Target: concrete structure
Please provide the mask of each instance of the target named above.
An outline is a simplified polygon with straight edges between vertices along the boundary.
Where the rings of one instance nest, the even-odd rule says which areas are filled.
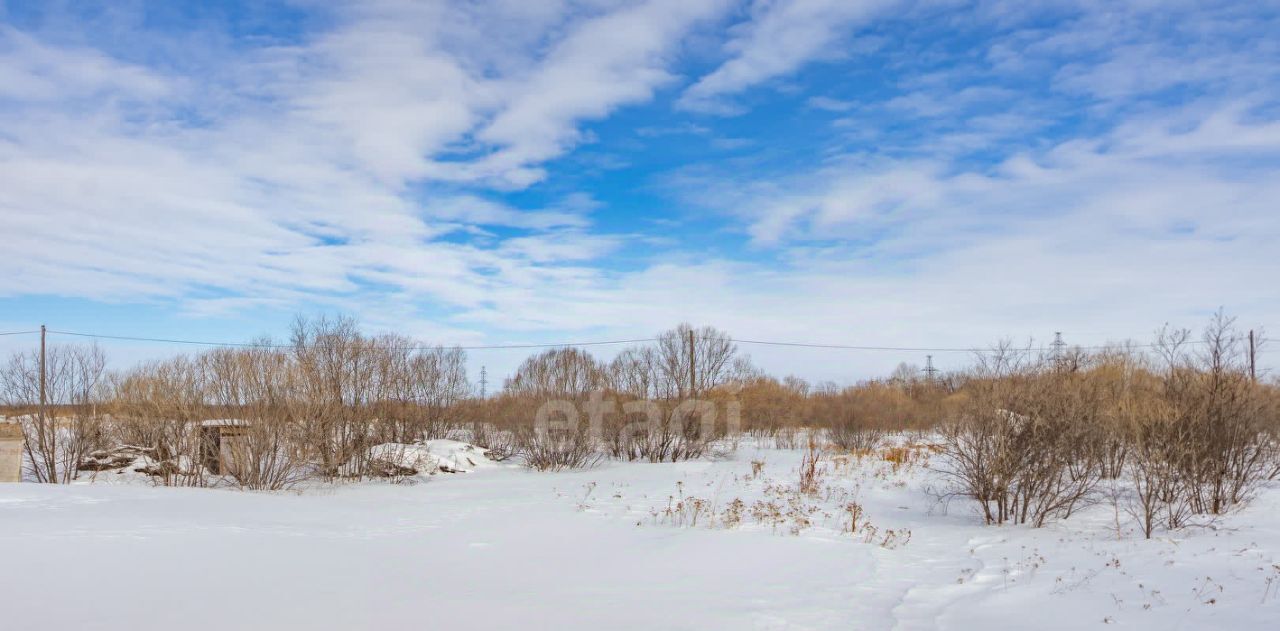
[[[244,444],[249,428],[248,422],[235,419],[204,420],[200,425],[201,437],[201,462],[215,475],[225,474],[230,464],[234,463],[239,454],[243,454]]]
[[[23,435],[22,426],[17,422],[0,417],[0,483],[8,483],[21,482],[22,476],[23,450]]]

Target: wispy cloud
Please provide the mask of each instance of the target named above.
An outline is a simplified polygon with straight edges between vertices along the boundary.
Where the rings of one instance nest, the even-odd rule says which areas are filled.
[[[839,59],[848,49],[842,42],[853,27],[866,22],[888,7],[899,3],[889,0],[782,0],[775,2],[757,1],[752,4],[749,20],[736,26],[734,34],[725,45],[728,59],[713,71],[699,79],[685,91],[679,103],[690,110],[721,111],[727,107],[722,98],[734,95],[769,80],[789,74],[808,62],[818,59]]]
[[[124,6],[99,19],[47,8],[35,22],[0,16],[0,301],[52,295],[140,305],[212,318],[258,309],[331,308],[359,312],[376,323],[463,340],[604,330],[636,334],[691,318],[758,336],[958,346],[1067,324],[1099,336],[1140,333],[1157,323],[1227,305],[1263,321],[1280,317],[1280,301],[1257,287],[1280,270],[1269,253],[1280,234],[1272,202],[1280,196],[1279,9],[1272,3],[1162,3],[741,0],[377,2],[287,5],[309,19],[247,35],[219,21],[164,29]]]
[[[685,31],[725,8],[722,1],[656,2],[548,11],[516,7],[384,2],[355,4],[334,10],[335,27],[291,42],[228,52],[189,72],[217,78],[218,99],[198,76],[123,62],[100,50],[47,44],[7,26],[0,30],[0,76],[10,104],[0,107],[0,209],[7,232],[23,235],[0,261],[0,294],[48,293],[120,300],[154,297],[186,298],[206,287],[236,292],[245,298],[358,293],[365,282],[397,287],[457,305],[474,304],[485,289],[540,281],[532,267],[587,261],[610,249],[613,237],[586,232],[597,203],[584,193],[569,194],[551,208],[518,208],[482,195],[454,190],[460,185],[523,187],[543,177],[538,165],[563,154],[582,138],[577,125],[627,103],[646,100],[673,76],[666,69]],[[508,229],[495,241],[461,243],[440,238],[467,227]]]

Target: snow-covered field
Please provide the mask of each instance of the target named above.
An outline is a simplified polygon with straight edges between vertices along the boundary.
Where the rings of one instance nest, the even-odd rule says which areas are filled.
[[[726,459],[669,464],[607,463],[593,470],[550,474],[482,462],[470,472],[421,477],[411,484],[370,483],[275,493],[150,487],[138,484],[4,485],[0,490],[0,629],[89,629],[716,629],[971,629],[1116,627],[1164,629],[1275,629],[1280,614],[1280,487],[1267,487],[1248,508],[1210,525],[1147,541],[1133,532],[1127,518],[1105,503],[1047,528],[985,527],[960,499],[945,509],[928,490],[938,482],[916,451],[902,465],[878,455],[824,461],[816,494],[796,493],[801,451],[743,447]]]

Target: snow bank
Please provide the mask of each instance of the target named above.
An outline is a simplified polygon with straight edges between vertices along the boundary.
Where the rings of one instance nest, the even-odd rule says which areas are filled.
[[[926,462],[887,460],[887,453],[827,460],[822,493],[790,502],[802,455],[798,450],[743,448],[730,459],[679,463],[609,463],[597,469],[544,474],[491,463],[477,446],[443,440],[414,445],[379,446],[377,454],[429,470],[476,470],[450,484],[350,484],[286,493],[220,493],[207,490],[116,485],[0,485],[0,555],[8,581],[0,591],[3,628],[154,630],[459,628],[692,629],[1270,629],[1280,617],[1280,486],[1268,483],[1249,506],[1204,526],[1143,539],[1128,516],[1103,503],[1044,528],[984,526],[971,507],[958,500],[948,506],[928,491],[939,479]],[[854,532],[845,505],[854,501],[863,509],[857,521],[880,529],[873,539]],[[774,501],[786,525],[775,528],[749,513]],[[117,568],[142,577],[178,577],[182,580],[102,580]],[[718,519],[681,520],[696,500]],[[885,545],[886,531],[911,531],[909,543]],[[740,521],[724,519],[737,501],[744,507]]]
[[[458,473],[469,472],[481,467],[491,466],[497,463],[487,457],[487,452],[483,448],[464,442],[446,439],[439,439],[416,443],[384,443],[373,447],[371,455],[373,460],[387,463],[404,471],[406,475],[433,475],[437,473]],[[410,469],[415,473],[407,473]]]

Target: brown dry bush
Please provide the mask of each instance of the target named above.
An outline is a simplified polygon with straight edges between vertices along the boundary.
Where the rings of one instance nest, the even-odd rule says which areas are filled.
[[[595,442],[585,430],[577,429],[542,431],[529,427],[516,435],[520,446],[520,454],[525,465],[539,471],[555,471],[586,468],[596,465],[603,457]]]
[[[310,474],[330,479],[358,479],[378,474],[370,457],[372,447],[383,442],[412,442],[441,436],[462,423],[459,404],[469,389],[464,372],[465,358],[459,349],[422,347],[401,336],[362,336],[351,319],[323,319],[296,321],[291,344],[282,347],[264,339],[243,348],[223,349],[141,366],[111,378],[112,433],[115,443],[140,447],[161,463],[152,469],[159,483],[171,485],[203,485],[209,481],[208,463],[226,480],[245,489],[281,489]],[[212,419],[234,426],[236,435],[213,447],[215,433],[201,426]],[[207,461],[209,452],[222,451],[225,468]]]
[[[354,320],[348,318],[307,320],[299,318],[295,323],[292,335],[292,360],[297,372],[297,405],[301,426],[302,439],[311,457],[317,461],[318,473],[327,478],[362,478],[369,470],[372,448],[376,443],[371,426],[370,406],[378,402],[375,389],[377,366],[372,342],[360,334]]]
[[[213,445],[212,432],[206,431],[206,424],[200,425],[203,452],[226,462],[217,462],[218,473],[227,475],[238,487],[255,490],[277,490],[286,488],[305,478],[310,471],[302,438],[302,423],[296,415],[295,395],[297,375],[286,352],[264,346],[260,348],[211,351],[200,358],[209,390],[209,402],[221,409],[234,411],[235,420],[229,423],[238,435],[233,438],[221,438]]]
[[[592,467],[604,457],[595,438],[578,413],[578,407],[568,400],[554,400],[540,403],[533,412],[534,423],[517,428],[516,439],[519,453],[525,465],[539,471],[554,471]],[[525,399],[532,405],[537,399]]]
[[[469,442],[485,449],[491,459],[499,461],[505,460],[516,454],[517,446],[513,408],[520,406],[519,398],[504,395],[494,397],[465,399],[452,406],[460,421],[467,431],[466,437]]]
[[[1162,331],[1154,361],[1131,346],[1091,353],[1070,350],[1050,358],[1006,345],[985,356],[973,371],[922,378],[920,369],[904,364],[888,379],[843,388],[761,376],[723,331],[683,325],[660,335],[657,344],[625,350],[607,364],[578,349],[557,349],[529,357],[494,398],[473,398],[460,348],[424,347],[400,335],[363,336],[351,318],[297,320],[289,345],[262,343],[148,364],[104,377],[100,351],[51,349],[49,416],[27,417],[27,454],[35,480],[64,481],[74,478],[86,452],[127,444],[155,459],[157,482],[185,486],[227,481],[248,488],[280,488],[305,475],[348,480],[378,474],[369,456],[374,445],[466,436],[499,458],[519,454],[535,469],[590,465],[604,455],[624,460],[672,461],[704,457],[735,441],[738,430],[792,448],[821,431],[841,450],[873,451],[889,432],[940,433],[953,492],[978,500],[988,521],[1042,524],[1093,500],[1099,480],[1107,480],[1149,534],[1154,526],[1178,527],[1197,514],[1218,515],[1248,499],[1263,479],[1280,475],[1280,388],[1255,382],[1247,372],[1241,336],[1229,318],[1219,315],[1194,343],[1186,331]],[[15,355],[0,372],[0,396],[9,406],[35,407],[35,355]],[[242,422],[229,466],[215,478],[201,464],[208,450],[200,424],[215,418]],[[539,429],[538,411],[551,401],[564,401],[583,417],[572,425],[564,408],[557,413],[561,423]],[[704,424],[712,408],[720,416]]]
[[[735,380],[753,371],[727,335],[710,327],[695,329],[686,324],[659,335],[657,345],[625,349],[608,365],[577,349],[555,349],[528,358],[507,381],[502,395],[518,417],[509,421],[526,462],[536,467],[545,467],[548,461],[562,467],[565,462],[594,463],[594,459],[584,456],[590,450],[622,460],[676,461],[702,457],[728,432],[724,423],[713,423],[718,412],[741,407],[729,392]],[[587,416],[576,431],[558,430],[553,441],[545,431],[538,431],[532,417],[547,405],[552,405],[567,423],[570,408]]]
[[[550,471],[591,466],[603,457],[601,449],[579,412],[592,393],[600,391],[605,385],[606,367],[585,351],[569,348],[548,350],[526,359],[506,381],[502,397],[506,404],[504,412],[508,415],[503,423],[513,431],[516,452],[527,467],[542,471]]]
[[[941,429],[944,464],[942,471],[953,480],[957,493],[977,501],[986,522],[996,524],[1008,522],[1042,525],[1049,519],[1068,516],[1081,504],[1089,501],[1101,474],[1098,445],[1101,420],[1105,412],[1103,391],[1089,373],[1056,369],[1042,361],[1027,362],[1011,357],[998,357],[990,365],[996,370],[968,380],[966,405]]]
[[[1276,432],[1280,422],[1275,386],[1256,383],[1248,372],[1240,335],[1231,319],[1219,314],[1208,324],[1193,353],[1189,331],[1164,329],[1157,338],[1155,363],[1130,348],[1119,347],[1091,355],[1071,353],[1049,362],[1043,357],[1028,362],[1006,347],[963,384],[965,405],[942,428],[946,473],[956,484],[953,491],[977,501],[987,521],[1044,524],[1047,519],[1066,516],[1092,498],[1099,479],[1125,480],[1127,487],[1112,486],[1116,503],[1136,518],[1148,538],[1158,525],[1172,530],[1187,525],[1197,515],[1218,515],[1248,500],[1259,485],[1277,471]]]
[[[169,360],[147,363],[111,377],[113,430],[117,444],[142,448],[157,461],[156,481],[167,486],[203,486],[205,482],[204,469],[199,467],[201,447],[199,433],[192,428],[207,417],[204,381],[199,364],[183,356]]]
[[[615,459],[631,461],[672,462],[699,458],[709,454],[715,444],[729,436],[728,422],[720,414],[734,403],[718,401],[713,393],[705,399],[673,402],[671,409],[664,409],[663,402],[647,399],[623,400],[620,405],[609,404],[607,412],[592,420],[601,428],[602,446],[608,456]],[[587,409],[600,404],[598,400],[587,404]]]
[[[468,406],[473,443],[493,451],[500,460],[515,457],[522,459],[532,437],[537,411],[543,400],[533,397],[502,393],[493,397]]]
[[[916,405],[901,388],[881,383],[867,383],[832,393],[819,394],[812,397],[809,403],[809,415],[815,425],[825,428],[827,439],[839,449],[850,452],[868,452],[876,449],[891,429],[902,429],[915,420]]]
[[[0,368],[0,401],[9,406],[23,407],[32,411],[21,418],[25,439],[26,474],[39,482],[68,483],[79,475],[79,462],[91,452],[101,448],[106,442],[102,404],[104,400],[105,355],[96,345],[84,346],[53,346],[47,350],[45,364],[47,407],[40,409],[40,358],[38,352],[14,353],[7,364]]]
[[[457,407],[470,390],[465,374],[465,355],[458,348],[421,347],[412,340],[398,335],[363,336],[353,319],[320,319],[312,321],[299,319],[294,326],[288,372],[292,383],[289,413],[297,422],[303,450],[316,464],[319,474],[329,478],[358,479],[381,472],[372,470],[371,449],[384,442],[407,443],[445,437],[463,428],[464,421]]]
[[[778,434],[806,424],[806,411],[809,406],[809,386],[801,380],[792,377],[782,381],[766,376],[759,376],[743,382],[737,395],[742,411],[742,430],[749,435],[759,438],[772,438]]]
[[[1157,526],[1161,525],[1170,530],[1184,527],[1191,515],[1188,486],[1179,466],[1185,451],[1186,425],[1178,421],[1155,387],[1132,395],[1121,405],[1120,413],[1127,429],[1127,443],[1130,453],[1127,478],[1131,485],[1129,492],[1116,500],[1123,502],[1122,508],[1136,519],[1145,537],[1150,539]]]
[[[822,460],[822,451],[815,436],[811,434],[808,438],[806,448],[803,454],[799,470],[799,479],[797,487],[798,492],[808,495],[816,495],[821,487],[821,478],[824,470],[818,466]]]
[[[395,335],[384,335],[373,339],[370,350],[375,355],[377,400],[373,415],[378,419],[376,439],[380,442],[411,443],[416,441],[446,438],[461,428],[463,422],[459,410],[460,403],[470,395],[470,385],[466,377],[465,353],[459,348],[448,349],[442,346],[419,348],[411,338]]]
[[[675,404],[669,412],[667,423],[649,442],[650,450],[643,456],[651,462],[674,462],[701,458],[709,454],[716,442],[727,437],[726,429],[719,417],[719,410],[723,409],[710,396],[705,399],[687,400]]]
[[[1255,383],[1249,374],[1241,342],[1243,336],[1235,330],[1233,321],[1219,312],[1205,329],[1197,353],[1184,350],[1191,335],[1186,331],[1162,331],[1158,340],[1164,365],[1161,380],[1162,414],[1155,420],[1173,440],[1173,447],[1162,449],[1152,456],[1161,460],[1158,465],[1173,471],[1191,513],[1217,515],[1250,498],[1258,486],[1274,469],[1276,456],[1274,438],[1280,417],[1274,394],[1269,386]]]

